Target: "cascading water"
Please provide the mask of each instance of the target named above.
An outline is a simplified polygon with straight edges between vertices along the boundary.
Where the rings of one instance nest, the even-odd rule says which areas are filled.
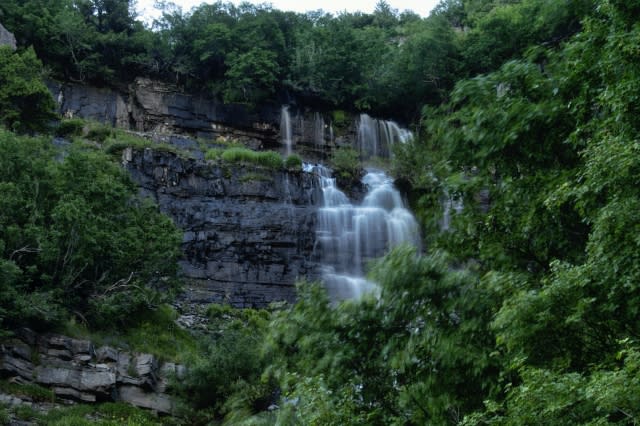
[[[317,112],[314,113],[313,136],[313,142],[316,147],[322,146],[324,143],[325,135],[324,137],[325,129],[325,123],[323,118],[321,114]]]
[[[288,105],[284,105],[281,110],[281,116],[280,125],[282,142],[285,146],[285,152],[287,156],[291,155],[293,151],[292,144],[293,146],[293,134],[292,123]]]
[[[382,256],[392,247],[402,243],[408,243],[419,247],[419,237],[418,226],[412,214],[405,208],[400,195],[393,185],[392,179],[380,170],[368,170],[362,182],[367,186],[368,192],[360,205],[353,205],[345,194],[336,187],[336,179],[331,177],[331,171],[323,166],[306,166],[304,170],[317,174],[323,199],[322,207],[318,210],[317,241],[323,263],[323,280],[331,297],[335,300],[358,297],[364,293],[375,289],[376,285],[364,278],[364,265],[367,261]]]
[[[409,130],[401,128],[398,124],[392,121],[387,121],[375,119],[366,114],[361,114],[358,123],[357,146],[360,153],[363,158],[376,157],[389,158],[391,154],[391,147],[396,143],[404,143],[411,139],[413,135]]]

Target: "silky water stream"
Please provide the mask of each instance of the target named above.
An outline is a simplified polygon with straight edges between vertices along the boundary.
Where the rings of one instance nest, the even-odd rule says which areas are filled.
[[[337,300],[360,297],[364,292],[376,291],[376,285],[365,278],[366,266],[368,261],[382,256],[394,246],[404,243],[419,246],[420,241],[418,225],[410,211],[405,207],[400,194],[393,184],[393,180],[381,170],[369,169],[363,179],[367,192],[361,203],[355,205],[336,185],[336,179],[332,177],[330,169],[320,165],[306,165],[304,170],[316,174],[322,195],[322,204],[318,211],[316,242],[322,262],[322,279],[332,299]]]

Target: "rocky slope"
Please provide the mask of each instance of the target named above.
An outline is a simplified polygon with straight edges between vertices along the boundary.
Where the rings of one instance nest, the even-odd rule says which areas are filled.
[[[163,363],[151,354],[133,353],[118,350],[108,346],[95,347],[90,341],[75,339],[55,334],[38,334],[26,329],[17,331],[17,337],[0,345],[0,375],[11,381],[22,383],[34,383],[50,388],[58,398],[81,402],[122,401],[163,414],[171,414],[174,405],[166,393],[169,379],[173,376],[180,377],[184,372],[184,367],[171,363]]]

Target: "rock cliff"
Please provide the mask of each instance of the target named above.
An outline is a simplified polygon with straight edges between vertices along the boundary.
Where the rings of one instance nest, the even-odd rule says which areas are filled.
[[[124,352],[108,346],[96,347],[89,340],[81,340],[55,334],[38,334],[26,329],[18,330],[17,337],[0,345],[0,375],[18,383],[35,383],[50,388],[58,398],[81,402],[122,401],[139,407],[153,410],[163,414],[170,414],[174,406],[167,392],[169,378],[173,376],[179,377],[184,374],[184,367],[171,363],[163,363],[150,354]]]
[[[10,32],[1,24],[0,25],[0,46],[4,45],[8,45],[9,46],[14,50],[16,49],[16,40],[14,35]]]
[[[124,90],[101,88],[70,83],[48,82],[49,88],[57,102],[59,114],[68,117],[78,117],[95,120],[126,129],[156,135],[176,134],[211,139],[222,137],[236,140],[254,149],[271,149],[284,151],[282,120],[283,111],[280,105],[266,104],[254,109],[238,104],[225,104],[214,98],[201,94],[184,93],[173,85],[144,78],[138,78]],[[309,159],[319,160],[327,157],[331,150],[337,146],[353,145],[356,138],[357,130],[355,121],[347,124],[334,134],[330,118],[320,113],[292,107],[290,124],[295,152]]]
[[[315,179],[310,174],[234,164],[222,164],[181,158],[171,153],[147,149],[143,151],[128,149],[123,152],[123,164],[145,194],[153,198],[184,232],[182,270],[187,282],[186,296],[188,302],[200,304],[225,302],[237,307],[261,307],[280,300],[293,301],[295,297],[295,281],[300,278],[312,279],[318,276],[314,255],[316,212],[314,205],[319,194],[314,186]]]

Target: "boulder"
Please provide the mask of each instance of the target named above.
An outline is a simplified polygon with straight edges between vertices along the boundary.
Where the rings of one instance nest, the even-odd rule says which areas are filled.
[[[92,342],[55,334],[39,335],[29,330],[20,330],[18,338],[7,341],[0,345],[0,375],[20,383],[35,383],[52,389],[57,397],[68,400],[83,402],[122,401],[163,413],[169,413],[172,406],[170,397],[165,392],[172,377],[184,377],[184,367],[173,363],[162,364],[154,355],[141,353],[132,354],[109,346],[104,346],[95,350]]]
[[[14,35],[10,32],[1,24],[0,25],[0,46],[5,45],[6,45],[10,46],[12,50],[15,50],[17,46],[16,45],[16,40]]]

